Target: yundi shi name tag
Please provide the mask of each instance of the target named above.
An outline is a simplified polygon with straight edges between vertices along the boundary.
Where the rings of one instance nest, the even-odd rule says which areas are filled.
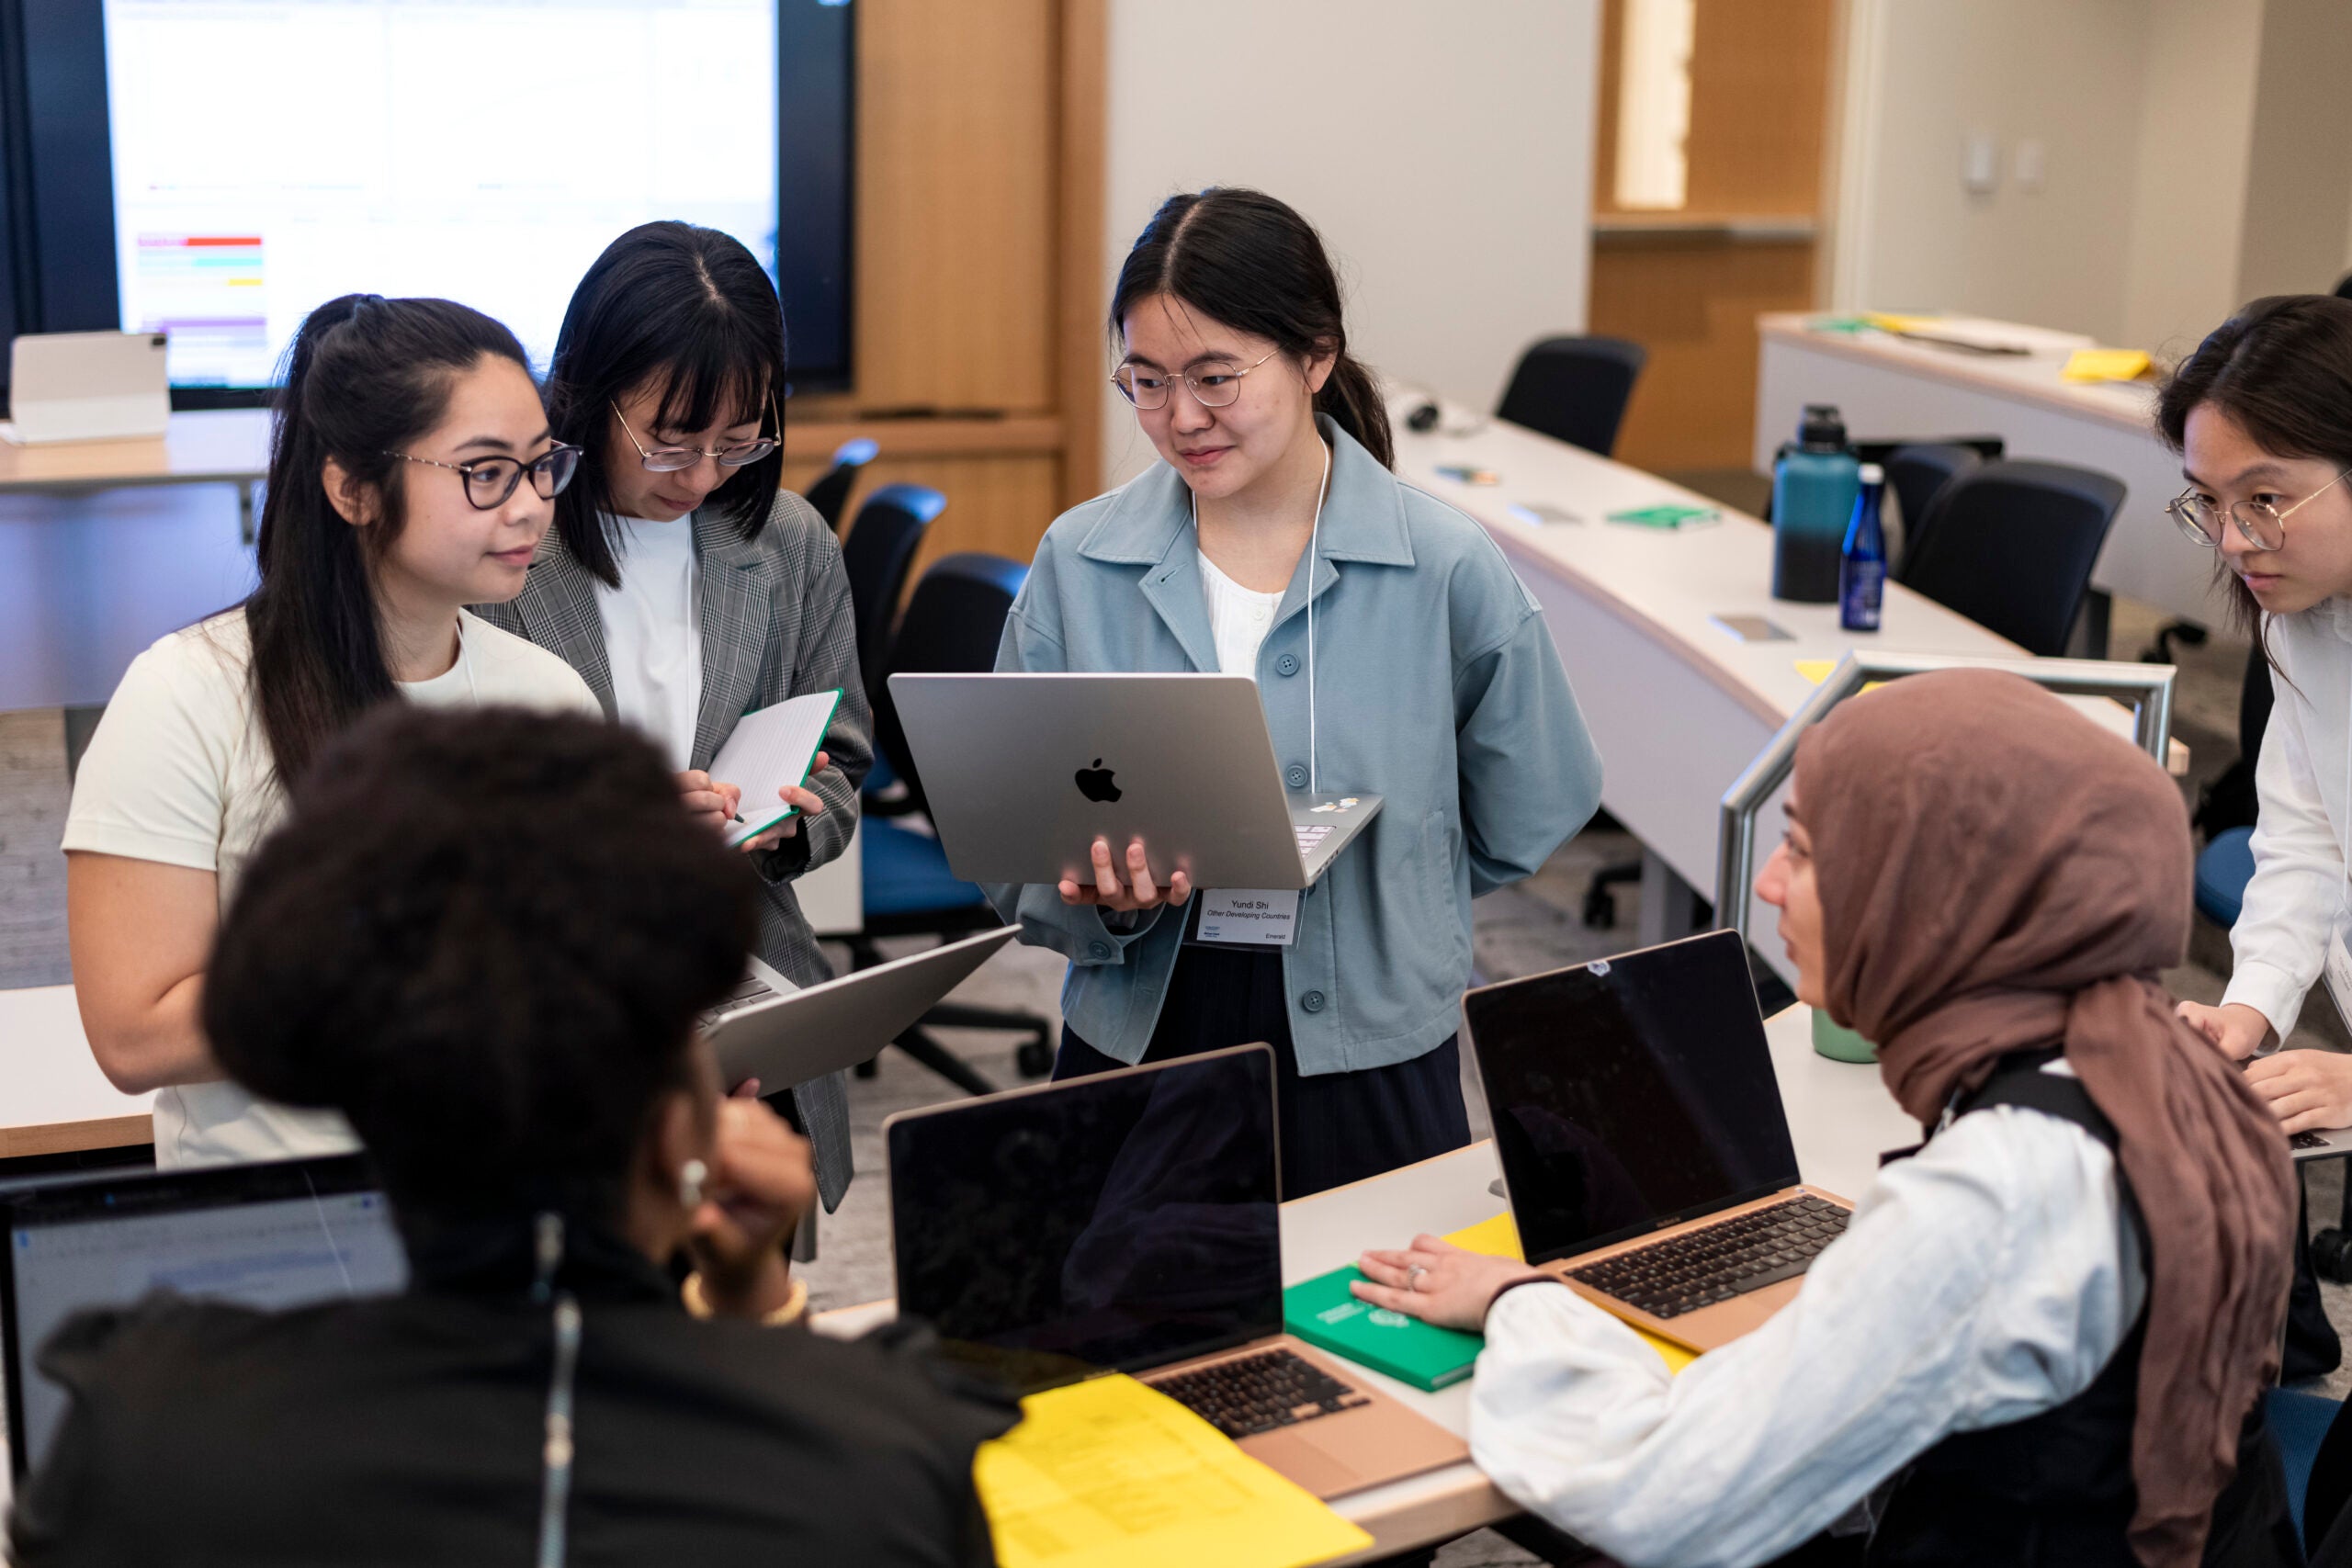
[[[1205,889],[1201,893],[1196,941],[1232,945],[1289,946],[1295,942],[1300,895],[1296,890]]]

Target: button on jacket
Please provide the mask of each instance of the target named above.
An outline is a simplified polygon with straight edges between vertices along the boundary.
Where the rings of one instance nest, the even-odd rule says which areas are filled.
[[[1317,549],[1295,571],[1253,670],[1286,786],[1306,789],[1311,761],[1321,791],[1379,793],[1383,810],[1301,899],[1295,944],[1283,951],[1291,1026],[1302,1073],[1376,1068],[1416,1058],[1452,1036],[1471,964],[1471,899],[1531,874],[1590,817],[1599,800],[1601,768],[1539,608],[1478,524],[1402,482],[1327,418],[1320,421],[1333,457]],[[1164,463],[1125,486],[1063,514],[1048,530],[1008,621],[997,660],[1000,671],[1189,671],[1217,669],[1187,485]],[[1068,1021],[1105,1055],[1134,1063],[1146,1052],[1179,952],[1187,911],[1160,909],[1133,919],[1063,904],[1052,885],[1001,885],[989,893],[1028,940],[1071,960],[1062,1002]],[[1313,666],[1317,757],[1309,758],[1308,667]],[[1306,613],[1311,569],[1315,647],[1309,659]]]

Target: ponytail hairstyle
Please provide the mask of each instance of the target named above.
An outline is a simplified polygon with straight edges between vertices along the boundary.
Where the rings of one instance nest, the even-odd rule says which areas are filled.
[[[2319,458],[2340,469],[2352,468],[2352,299],[2315,294],[2268,297],[2252,301],[2212,332],[2165,380],[2156,401],[2156,423],[2162,440],[2175,452],[2185,450],[2186,421],[2193,409],[2208,403],[2233,421],[2264,451],[2283,458]],[[2243,629],[2261,635],[2262,613],[2256,600],[2216,550],[2218,576],[2227,581],[2233,620]]]
[[[1393,467],[1391,434],[1385,405],[1368,368],[1348,354],[1339,279],[1317,231],[1295,209],[1269,195],[1248,187],[1220,186],[1169,197],[1152,216],[1120,267],[1108,320],[1114,343],[1123,339],[1127,314],[1154,295],[1167,295],[1231,328],[1269,341],[1295,361],[1327,354],[1334,356],[1330,374],[1314,400],[1315,412],[1328,416],[1385,467]]]
[[[668,220],[642,224],[614,240],[584,274],[568,306],[549,368],[547,390],[554,437],[582,448],[575,479],[555,501],[555,525],[571,555],[607,585],[619,586],[623,535],[614,512],[610,464],[639,460],[632,448],[608,451],[612,407],[632,393],[658,382],[662,391],[655,423],[666,428],[699,431],[718,423],[775,421],[775,451],[735,471],[705,502],[748,544],[764,529],[783,479],[782,415],[789,364],[785,322],[775,283],[748,249],[722,231]]]
[[[454,378],[489,356],[505,357],[528,371],[527,357],[511,331],[484,314],[449,300],[347,295],[321,305],[307,317],[288,351],[276,411],[265,501],[257,536],[259,584],[243,604],[252,647],[251,679],[257,709],[279,778],[289,785],[326,739],[348,727],[364,710],[394,694],[372,583],[375,565],[404,528],[403,461],[393,456],[441,423]],[[377,497],[381,513],[364,527],[347,523],[327,493],[324,470],[330,457]]]

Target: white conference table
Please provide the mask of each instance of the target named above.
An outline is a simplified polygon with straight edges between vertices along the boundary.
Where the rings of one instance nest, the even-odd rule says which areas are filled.
[[[1365,1248],[1402,1245],[1422,1231],[1440,1235],[1483,1222],[1506,1207],[1489,1188],[1500,1174],[1491,1142],[1481,1142],[1445,1156],[1283,1205],[1282,1220],[1283,1278],[1286,1287],[1352,1262]],[[1766,1030],[1803,1179],[1842,1196],[1859,1199],[1875,1177],[1880,1153],[1918,1143],[1919,1128],[1900,1111],[1872,1066],[1833,1062],[1813,1052],[1810,1010],[1798,1005],[1769,1020]],[[1343,1562],[1362,1562],[1443,1541],[1521,1512],[1467,1461],[1422,1475],[1344,1495],[1333,1501],[1334,1509],[1374,1537],[1375,1546]],[[1457,1434],[1467,1435],[1471,1385],[1465,1382],[1434,1393],[1426,1393],[1351,1363],[1348,1371]],[[846,1337],[860,1334],[892,1316],[895,1303],[884,1301],[828,1312],[815,1319],[820,1331]]]
[[[73,986],[0,990],[0,1159],[152,1144],[152,1091],[130,1096],[116,1089],[96,1067],[84,1032]]]
[[[2179,458],[2162,445],[2154,429],[2154,383],[2073,383],[2059,374],[2069,353],[2091,339],[1973,318],[1944,317],[1945,323],[1976,336],[2007,337],[2034,350],[2027,355],[1981,355],[1869,331],[1854,333],[1812,331],[1812,314],[1776,313],[1762,315],[1753,461],[1758,472],[1770,472],[1779,445],[1794,437],[1804,403],[1838,404],[1851,434],[1861,439],[1998,434],[2009,457],[2064,462],[2105,472],[2124,482],[2128,491],[2093,571],[2093,587],[2163,609],[2168,615],[2210,627],[2221,624],[2227,601],[2214,588],[2212,554],[2184,540],[2162,508],[2183,487]]]
[[[1405,480],[1466,512],[1485,526],[1541,604],[1603,764],[1602,803],[1646,848],[1640,937],[1645,944],[1691,930],[1687,897],[1714,897],[1722,796],[1815,687],[1799,663],[1832,664],[1854,649],[2011,660],[2027,657],[2020,648],[1898,583],[1887,583],[1878,634],[1843,633],[1837,604],[1787,604],[1770,597],[1772,536],[1763,524],[1650,474],[1499,420],[1483,420],[1467,434],[1416,434],[1396,421],[1396,469]],[[1703,527],[1661,530],[1605,521],[1609,513],[1667,503],[1714,508],[1723,520]],[[1716,623],[1715,616],[1761,615],[1789,634],[1788,640],[1744,643]],[[1758,816],[1757,843],[1769,846],[1781,835],[1783,789]],[[2077,700],[2111,727],[2128,734],[2128,711],[2104,699]],[[1439,471],[1451,466],[1489,470],[1497,483],[1474,485]],[[1748,931],[1773,931],[1772,910],[1753,904]],[[1758,949],[1792,981],[1777,942],[1758,941]],[[1528,507],[1565,510],[1579,522],[1541,521]],[[2173,768],[2184,771],[2187,753],[2176,744]]]
[[[271,412],[265,409],[190,412],[172,414],[165,435],[135,440],[73,442],[24,446],[0,438],[0,492],[21,491],[71,494],[126,487],[222,482],[237,489],[242,536],[249,545],[254,536],[254,487],[267,476]]]

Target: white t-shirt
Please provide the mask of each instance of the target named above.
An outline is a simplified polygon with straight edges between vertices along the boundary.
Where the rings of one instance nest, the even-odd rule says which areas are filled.
[[[691,520],[662,522],[635,518],[618,519],[628,542],[621,557],[622,581],[617,588],[595,580],[594,591],[604,633],[617,716],[654,739],[680,772],[691,767],[701,696],[702,665],[697,609],[698,583]]]
[[[285,813],[285,799],[252,698],[248,673],[250,642],[242,608],[165,637],[134,660],[113,695],[78,769],[62,847],[214,872],[224,915],[244,864]],[[233,1083],[217,1082],[165,1087],[155,1098],[153,1115],[157,1164],[167,1167],[302,1156],[349,1150],[356,1142],[341,1116],[259,1101]],[[460,658],[445,675],[398,688],[406,699],[433,706],[506,705],[603,716],[586,682],[560,658],[460,611]]]
[[[1233,580],[1214,564],[1204,551],[1196,551],[1209,619],[1221,671],[1255,676],[1258,655],[1285,592],[1251,591]]]

